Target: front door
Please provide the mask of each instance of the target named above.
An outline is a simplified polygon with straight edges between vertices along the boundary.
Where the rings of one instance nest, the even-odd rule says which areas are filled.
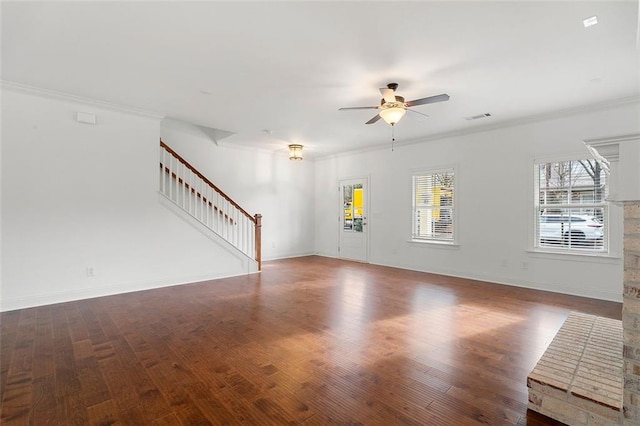
[[[364,262],[368,262],[368,182],[366,178],[341,180],[339,184],[340,194],[340,234],[338,252],[338,256],[341,258]]]

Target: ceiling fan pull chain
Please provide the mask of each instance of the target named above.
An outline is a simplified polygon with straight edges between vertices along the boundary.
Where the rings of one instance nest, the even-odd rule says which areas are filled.
[[[391,124],[392,130],[392,145],[391,143],[392,152],[394,151],[395,135],[395,128],[394,124]]]

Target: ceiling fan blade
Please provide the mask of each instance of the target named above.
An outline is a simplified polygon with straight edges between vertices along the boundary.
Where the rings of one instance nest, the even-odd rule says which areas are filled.
[[[395,93],[396,92],[392,89],[388,88],[381,88],[379,89],[386,103],[392,102],[396,102]]]
[[[376,122],[381,118],[380,115],[377,115],[375,116],[365,123],[366,124],[372,124]]]
[[[407,110],[412,112],[418,114],[422,115],[426,117],[430,117],[429,115],[419,112],[415,110],[409,109],[407,109]]]
[[[439,95],[423,98],[410,101],[406,103],[406,106],[409,107],[413,106],[420,105],[435,103],[439,102],[448,101],[449,99],[450,98],[448,94],[442,94],[440,95]]]
[[[366,107],[343,107],[338,109],[341,110],[356,110],[373,109],[378,109],[378,107],[376,106],[368,106]]]

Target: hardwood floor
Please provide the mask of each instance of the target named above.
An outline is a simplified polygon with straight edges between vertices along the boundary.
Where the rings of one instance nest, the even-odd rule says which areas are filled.
[[[265,263],[260,274],[1,313],[0,392],[2,396],[1,424],[68,425],[194,425],[198,424],[411,425],[531,425],[558,424],[527,410],[526,378],[570,311],[574,310],[620,319],[621,304],[318,257],[309,257]]]

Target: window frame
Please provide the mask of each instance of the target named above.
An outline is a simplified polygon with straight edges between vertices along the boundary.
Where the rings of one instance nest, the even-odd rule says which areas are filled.
[[[612,221],[611,217],[615,212],[612,205],[604,196],[602,202],[571,203],[568,198],[566,203],[546,204],[540,204],[540,165],[565,162],[575,162],[587,160],[596,161],[588,152],[577,152],[572,154],[561,156],[534,158],[532,169],[533,185],[529,187],[533,189],[532,225],[530,229],[531,246],[533,252],[566,255],[605,257],[610,257],[614,255],[611,242],[612,228]],[[603,235],[602,248],[597,250],[584,247],[565,247],[560,244],[556,246],[549,244],[543,245],[540,240],[540,209],[545,205],[560,209],[603,208]],[[606,194],[610,184],[608,175],[606,174],[604,194]],[[568,216],[577,215],[580,213],[572,213],[570,209]]]
[[[457,167],[452,165],[414,170],[411,175],[411,235],[410,242],[424,244],[429,244],[451,246],[457,246],[458,242],[458,236],[457,211],[459,207],[457,198],[459,176]],[[425,176],[432,176],[438,173],[446,173],[453,173],[453,188],[451,200],[451,206],[445,206],[451,213],[451,238],[425,237],[417,236],[416,227],[416,213],[418,207],[416,203],[416,177]],[[419,207],[438,208],[442,206],[421,206]]]

